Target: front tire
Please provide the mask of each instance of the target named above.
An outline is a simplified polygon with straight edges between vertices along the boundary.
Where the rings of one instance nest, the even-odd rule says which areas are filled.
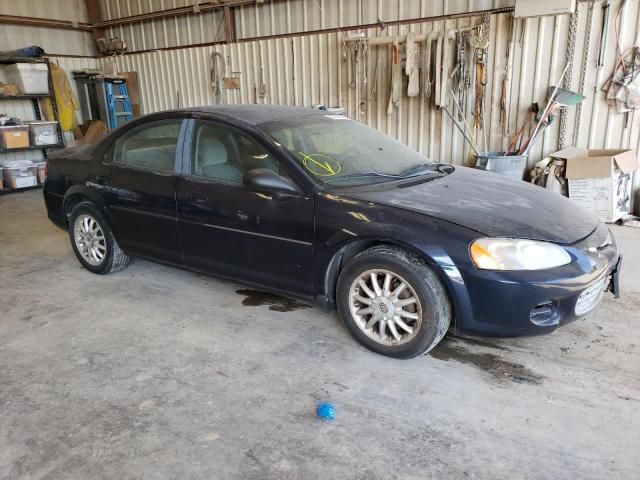
[[[119,271],[125,268],[130,261],[130,257],[121,250],[102,212],[92,202],[82,202],[74,207],[69,218],[69,234],[73,250],[81,264],[92,273],[105,274]]]
[[[451,303],[445,287],[430,267],[421,259],[399,248],[383,245],[366,250],[355,256],[342,270],[338,279],[336,296],[339,315],[354,337],[366,347],[377,353],[397,358],[411,358],[430,351],[443,338],[449,327],[452,315]]]

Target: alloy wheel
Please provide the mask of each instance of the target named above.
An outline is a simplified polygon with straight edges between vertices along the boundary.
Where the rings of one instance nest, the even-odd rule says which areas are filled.
[[[78,251],[84,260],[92,266],[100,266],[105,259],[107,251],[106,241],[104,233],[98,222],[91,216],[87,214],[81,214],[76,218],[74,226],[74,240]]]
[[[351,285],[349,293],[351,315],[362,332],[377,343],[390,346],[401,345],[410,342],[418,333],[422,324],[422,307],[419,299],[411,284],[399,275],[389,270],[383,269],[373,269],[364,272],[354,279]]]

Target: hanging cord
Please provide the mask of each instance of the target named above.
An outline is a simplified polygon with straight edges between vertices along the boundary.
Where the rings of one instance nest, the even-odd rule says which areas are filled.
[[[627,0],[623,0],[616,15],[614,25],[616,37],[616,50],[619,58],[623,56],[622,47],[620,37],[620,33],[622,18],[621,14],[624,10]],[[623,61],[623,71],[626,75],[626,67]]]
[[[214,97],[214,101],[217,105],[223,103],[222,98],[222,80],[226,71],[226,64],[223,55],[218,52],[213,52],[211,55],[211,68],[210,72],[211,76],[211,86],[213,90]],[[219,69],[219,65],[221,65],[222,69]]]
[[[578,21],[580,4],[578,4],[574,13],[572,14],[569,29],[565,65],[567,70],[564,78],[563,87],[566,89],[570,89],[571,84],[574,59],[574,54],[576,43],[576,32]],[[559,128],[559,132],[557,146],[557,150],[562,150],[565,145],[565,141],[568,118],[567,109],[562,109],[560,113]]]
[[[374,73],[369,96],[369,101],[376,101],[377,87],[379,71],[379,55],[376,51],[375,60]]]

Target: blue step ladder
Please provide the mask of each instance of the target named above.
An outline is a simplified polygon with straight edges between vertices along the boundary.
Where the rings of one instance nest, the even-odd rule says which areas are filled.
[[[106,79],[104,81],[110,130],[114,129],[127,122],[134,119],[128,93],[128,89],[125,80],[115,79]]]

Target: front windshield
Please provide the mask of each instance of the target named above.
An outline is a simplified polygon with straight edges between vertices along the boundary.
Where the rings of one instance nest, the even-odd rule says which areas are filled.
[[[427,158],[392,138],[358,122],[341,115],[331,115],[327,114],[293,118],[288,120],[267,123],[259,126],[262,130],[295,156],[311,176],[322,182],[337,186],[370,184],[418,175],[426,174],[441,175],[435,168],[436,164]]]

